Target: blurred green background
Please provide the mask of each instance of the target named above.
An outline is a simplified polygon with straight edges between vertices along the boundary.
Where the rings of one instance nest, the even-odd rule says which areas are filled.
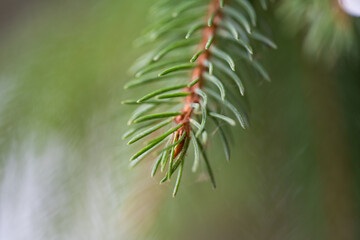
[[[123,100],[131,97],[132,93],[124,91],[122,85],[131,78],[127,70],[144,49],[134,49],[132,43],[149,23],[148,11],[154,1],[143,0],[125,1],[104,0],[50,1],[22,1],[0,0],[0,240],[23,239],[237,239],[252,240],[359,239],[360,189],[360,66],[358,43],[359,21],[343,13],[347,28],[339,23],[340,35],[334,26],[338,18],[331,18],[332,14],[312,3],[330,4],[331,1],[304,1],[306,6],[289,1],[275,2],[267,13],[259,9],[261,20],[270,26],[272,36],[279,47],[277,51],[262,49],[260,56],[272,79],[271,83],[264,83],[254,75],[246,84],[251,126],[249,130],[234,129],[232,161],[227,164],[214,139],[209,151],[218,187],[213,191],[204,170],[193,175],[190,164],[187,164],[179,194],[175,199],[171,198],[171,184],[158,185],[158,179],[150,179],[150,161],[141,163],[136,169],[128,169],[128,159],[133,150],[120,138],[127,129],[126,121],[132,108],[119,104]],[[320,11],[325,20],[314,29],[316,10]],[[305,15],[308,17],[300,24],[296,19]],[[289,14],[291,9],[298,14]],[[337,40],[326,42],[331,37]]]

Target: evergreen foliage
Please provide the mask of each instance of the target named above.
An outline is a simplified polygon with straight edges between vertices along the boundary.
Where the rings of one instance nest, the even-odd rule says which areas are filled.
[[[189,1],[160,1],[151,9],[158,21],[145,32],[144,36],[135,42],[139,45],[155,42],[156,44],[152,51],[139,58],[132,70],[136,77],[125,85],[125,89],[146,86],[154,89],[144,96],[122,103],[127,104],[139,105],[128,122],[132,129],[124,135],[125,139],[135,135],[127,144],[132,144],[141,139],[149,137],[144,147],[131,157],[131,165],[135,165],[152,152],[156,152],[158,156],[152,171],[153,177],[159,167],[165,175],[161,182],[168,181],[177,170],[178,176],[175,186],[173,197],[177,193],[181,178],[186,154],[189,147],[193,146],[195,154],[193,168],[194,172],[198,170],[200,155],[204,161],[214,189],[215,181],[206,150],[209,128],[207,119],[212,119],[220,134],[224,149],[226,160],[230,158],[229,134],[225,133],[226,129],[223,125],[235,126],[237,122],[244,130],[249,126],[247,113],[240,99],[246,92],[244,81],[241,72],[251,68],[258,72],[265,80],[270,80],[269,76],[260,63],[254,57],[255,52],[253,47],[256,42],[276,49],[275,43],[267,37],[256,30],[256,13],[251,3],[246,0],[221,1],[217,0],[193,0]],[[267,7],[265,1],[260,1],[263,8]],[[164,127],[171,124],[167,131]]]
[[[356,29],[350,16],[345,12],[341,8],[337,1],[311,0],[283,0],[277,10],[278,15],[285,20],[284,23],[289,33],[294,33],[304,32],[304,51],[314,59],[318,60],[320,59],[329,64],[334,64],[339,57],[346,55],[355,53],[354,48],[358,47],[355,37],[356,33]]]

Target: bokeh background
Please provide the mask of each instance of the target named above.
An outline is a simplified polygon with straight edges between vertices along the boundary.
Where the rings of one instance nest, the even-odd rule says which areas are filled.
[[[278,50],[261,49],[259,57],[271,76],[273,82],[267,83],[256,77],[246,83],[251,125],[249,130],[234,129],[232,162],[226,163],[215,138],[209,149],[218,187],[213,191],[204,170],[193,175],[187,163],[179,194],[174,200],[171,196],[172,184],[158,185],[158,179],[150,178],[151,160],[142,163],[135,169],[129,169],[128,159],[134,149],[127,147],[121,136],[127,129],[126,122],[132,108],[121,104],[122,100],[130,98],[135,93],[122,90],[124,83],[130,79],[128,68],[144,50],[133,48],[133,42],[149,23],[148,11],[155,1],[75,0],[54,1],[36,0],[0,0],[0,240],[18,240],[67,239],[72,240],[127,239],[215,239],[274,240],[332,239],[337,240],[360,239],[360,96],[359,19],[346,14],[334,0],[292,0],[274,1],[266,13],[258,7],[258,14],[278,46]]]

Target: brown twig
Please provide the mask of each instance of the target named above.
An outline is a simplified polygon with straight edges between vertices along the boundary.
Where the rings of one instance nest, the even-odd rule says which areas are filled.
[[[208,49],[204,49],[209,39],[213,36],[215,36],[219,22],[221,19],[221,14],[219,0],[213,0],[209,6],[206,20],[214,13],[216,13],[212,26],[207,26],[203,31],[202,40],[198,46],[198,50],[206,50],[196,59],[197,66],[192,72],[191,82],[197,79],[200,79],[194,86],[183,89],[186,92],[192,93],[185,98],[185,105],[182,110],[182,114],[175,118],[175,122],[178,124],[184,124],[182,128],[177,131],[179,138],[186,130],[186,138],[190,137],[190,133],[191,129],[190,124],[190,119],[193,111],[192,104],[200,102],[200,96],[196,92],[197,89],[201,89],[203,85],[203,73],[206,69],[205,62],[209,60],[210,56],[210,52]],[[174,157],[176,157],[182,150],[184,145],[185,139],[175,148]]]

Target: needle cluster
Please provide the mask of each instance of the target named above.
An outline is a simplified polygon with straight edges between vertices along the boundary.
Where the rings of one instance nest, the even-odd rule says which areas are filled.
[[[173,195],[177,193],[184,168],[185,158],[190,147],[193,146],[194,156],[192,170],[197,172],[201,159],[203,159],[212,184],[215,189],[215,180],[206,151],[209,128],[208,119],[213,122],[222,141],[226,159],[230,160],[230,149],[228,137],[227,126],[234,126],[238,124],[244,129],[248,127],[248,119],[245,111],[239,100],[245,93],[244,81],[236,69],[238,65],[254,68],[265,80],[270,80],[268,75],[259,62],[253,58],[254,52],[251,44],[254,40],[276,49],[275,44],[268,38],[254,30],[256,26],[256,13],[252,5],[246,0],[197,0],[175,1],[160,1],[151,11],[157,13],[158,21],[146,31],[145,36],[135,42],[139,45],[152,42],[158,43],[157,47],[140,58],[133,69],[135,73],[135,78],[126,84],[125,88],[145,87],[150,86],[156,88],[147,94],[135,100],[124,101],[123,104],[132,104],[138,106],[128,122],[133,127],[123,136],[130,139],[128,144],[133,144],[146,138],[150,138],[142,148],[130,158],[133,167],[151,153],[155,152],[157,156],[151,173],[152,177],[159,171],[164,172],[164,176],[161,182],[169,181],[174,173],[178,172]],[[266,7],[265,1],[260,2]]]

